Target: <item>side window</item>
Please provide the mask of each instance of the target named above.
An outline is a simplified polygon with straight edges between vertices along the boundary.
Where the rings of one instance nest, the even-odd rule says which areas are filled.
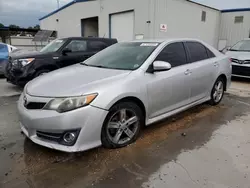
[[[186,53],[184,47],[183,43],[181,42],[176,42],[178,43],[173,43],[166,46],[161,52],[156,59],[156,60],[161,61],[169,62],[173,68],[174,67],[175,67],[183,65],[187,63]]]
[[[208,58],[212,58],[216,57],[213,52],[211,52],[207,47],[206,50],[207,52]]]
[[[87,42],[83,40],[72,40],[65,48],[69,49],[73,52],[82,52],[87,51]]]
[[[105,43],[101,41],[89,41],[89,46],[90,50],[95,51],[99,51],[104,49],[109,46]]]
[[[207,51],[205,47],[205,46],[198,42],[186,42],[186,46],[188,49],[190,54],[191,62],[195,62],[203,60],[208,59],[208,56]]]
[[[7,45],[1,44],[0,45],[0,53],[8,53],[8,50]]]

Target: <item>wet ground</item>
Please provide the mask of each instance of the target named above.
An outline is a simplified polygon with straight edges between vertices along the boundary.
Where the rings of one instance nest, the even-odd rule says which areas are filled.
[[[250,188],[250,80],[236,80],[220,105],[215,107],[204,104],[149,127],[142,131],[140,139],[135,143],[125,148],[114,150],[99,148],[80,153],[70,154],[55,151],[34,144],[22,135],[19,128],[16,109],[17,93],[8,94],[1,95],[2,90],[9,85],[0,85],[0,187],[16,187],[20,188],[33,187],[60,187],[79,188],[86,187],[109,188],[148,187],[153,188],[178,187],[194,188],[199,187],[210,188]]]

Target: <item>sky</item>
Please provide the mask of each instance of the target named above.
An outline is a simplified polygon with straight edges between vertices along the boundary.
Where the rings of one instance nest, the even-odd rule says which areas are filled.
[[[7,26],[11,24],[20,25],[18,26],[25,27],[34,26],[39,23],[39,18],[51,12],[56,9],[57,9],[57,0],[0,0],[0,23],[2,23]],[[250,8],[250,0],[192,0],[209,6],[211,6],[220,9],[244,8]],[[73,0],[59,0],[61,6],[65,5],[65,4],[70,2]]]

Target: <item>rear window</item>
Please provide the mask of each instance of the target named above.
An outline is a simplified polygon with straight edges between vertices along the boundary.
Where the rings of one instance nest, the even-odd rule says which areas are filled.
[[[211,58],[216,57],[214,53],[212,52],[207,48],[206,47],[208,57]]]
[[[0,60],[7,59],[9,55],[8,50],[8,49],[7,45],[1,44],[0,45]]]
[[[198,42],[186,42],[186,47],[187,47],[190,54],[190,58],[191,62],[194,62],[201,61],[209,58],[208,57],[207,51],[205,47],[205,46]]]
[[[8,53],[8,49],[7,45],[3,44],[0,44],[0,53]]]
[[[97,51],[99,51],[104,49],[109,46],[104,42],[100,41],[89,41],[89,46],[90,50]]]

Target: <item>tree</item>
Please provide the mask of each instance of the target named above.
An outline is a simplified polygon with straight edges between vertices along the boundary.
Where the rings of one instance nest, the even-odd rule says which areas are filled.
[[[8,26],[10,27],[8,28],[21,28],[19,26],[12,24]]]
[[[30,26],[29,28],[28,26],[28,29],[32,29],[34,28]]]
[[[4,26],[1,22],[0,24],[0,28],[4,27]]]
[[[34,29],[40,29],[40,25],[36,25],[35,27],[34,25]]]

